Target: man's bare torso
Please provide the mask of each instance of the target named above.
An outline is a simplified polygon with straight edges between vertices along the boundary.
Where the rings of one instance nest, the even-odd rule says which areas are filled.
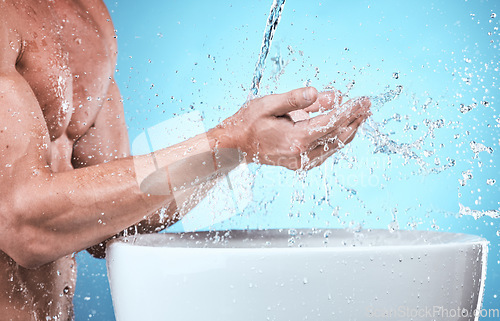
[[[116,86],[112,80],[116,58],[116,44],[112,23],[104,4],[99,0],[80,1],[76,0],[8,0],[0,5],[1,22],[7,25],[7,33],[0,36],[8,39],[8,47],[0,43],[0,59],[10,55],[16,55],[16,69],[29,84],[40,106],[47,124],[47,136],[43,140],[47,144],[48,164],[53,172],[71,171],[75,168],[90,165],[94,162],[86,160],[86,153],[92,146],[93,139],[92,130],[102,108],[121,108]],[[20,266],[0,250],[0,303],[1,315],[9,320],[49,320],[72,320],[72,302],[76,278],[75,259],[70,255],[35,269],[26,269]],[[111,99],[113,91],[115,99]]]

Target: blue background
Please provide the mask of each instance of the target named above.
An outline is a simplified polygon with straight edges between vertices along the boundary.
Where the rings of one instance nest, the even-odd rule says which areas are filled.
[[[302,179],[292,172],[279,168],[255,167],[254,200],[244,211],[227,222],[220,223],[217,228],[318,227],[351,228],[389,228],[449,231],[481,235],[490,241],[484,308],[500,308],[500,218],[459,216],[459,204],[481,211],[499,209],[500,194],[498,169],[500,116],[498,110],[499,87],[500,1],[309,1],[287,0],[269,57],[285,62],[282,76],[277,77],[279,67],[269,58],[262,85],[262,94],[286,91],[309,84],[321,90],[331,85],[353,97],[360,95],[377,95],[402,84],[403,90],[399,97],[374,111],[373,119],[379,122],[388,121],[381,129],[397,143],[412,143],[429,131],[426,120],[436,121],[442,119],[444,126],[434,130],[434,137],[427,137],[421,147],[412,151],[425,162],[426,169],[435,169],[454,160],[454,166],[439,173],[422,173],[418,163],[401,155],[374,153],[375,147],[366,134],[360,133],[349,147]],[[121,89],[131,142],[146,128],[192,110],[201,112],[207,129],[234,113],[245,102],[251,82],[271,1],[122,1],[106,1],[118,33],[119,54],[116,79]],[[83,252],[78,254],[78,279],[75,300],[76,320],[114,320],[104,260],[95,260]],[[494,151],[474,154],[469,145],[472,140],[490,147]],[[462,187],[459,181],[468,169],[474,177]],[[469,113],[460,113],[460,105],[478,104]],[[488,185],[486,179],[497,179],[496,184]],[[173,226],[174,231],[181,231],[183,226]]]

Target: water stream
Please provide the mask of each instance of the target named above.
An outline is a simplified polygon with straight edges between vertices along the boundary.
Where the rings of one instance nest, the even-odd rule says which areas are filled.
[[[263,39],[251,86],[248,101],[258,96],[260,87],[260,83],[265,69],[265,65],[267,57],[269,53],[274,35],[281,18],[282,11],[286,0],[274,0],[273,4],[271,8],[270,13],[268,17],[266,27],[264,32]]]

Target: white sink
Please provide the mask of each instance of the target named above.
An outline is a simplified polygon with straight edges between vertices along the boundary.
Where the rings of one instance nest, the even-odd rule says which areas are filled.
[[[121,238],[111,243],[107,248],[108,272],[114,308],[117,320],[227,321],[296,320],[478,320],[472,315],[475,309],[480,310],[486,269],[487,241],[477,236],[436,232],[371,230],[355,233],[342,230],[286,230],[202,232],[179,234],[158,234]]]

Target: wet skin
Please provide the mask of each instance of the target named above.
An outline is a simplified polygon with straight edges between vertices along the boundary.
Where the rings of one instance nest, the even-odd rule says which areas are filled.
[[[38,122],[30,124],[39,128],[24,127],[24,132],[31,130],[41,137],[38,143],[46,146],[19,146],[15,139],[0,138],[5,149],[32,148],[31,153],[41,152],[46,163],[53,172],[71,171],[75,167],[85,166],[111,159],[128,155],[128,145],[118,89],[112,79],[116,57],[116,44],[113,27],[106,9],[100,1],[87,1],[84,7],[80,2],[62,1],[53,2],[22,1],[11,1],[1,5],[2,24],[0,28],[2,73],[18,73],[9,85],[18,87],[20,92],[32,106],[16,106],[0,105],[3,110],[10,108],[12,113],[19,112],[18,108],[26,108],[25,112],[18,115],[22,122],[24,117],[37,118]],[[45,316],[56,316],[63,320],[72,319],[72,300],[76,278],[76,265],[72,255],[66,255],[36,269],[25,269],[0,250],[0,290],[0,305],[3,315],[14,320],[45,320]],[[115,127],[115,132],[106,133],[113,142],[109,144],[101,157],[84,158],[86,151],[93,140],[92,133],[98,131],[96,122]],[[2,216],[8,215],[9,209],[4,212]],[[7,162],[2,160],[3,168]]]
[[[87,248],[98,257],[103,255],[102,242],[134,224],[140,232],[154,232],[170,224],[195,205],[198,200],[189,200],[195,191],[202,194],[211,187],[221,172],[226,172],[237,166],[241,159],[286,167],[293,170],[317,166],[345,144],[352,140],[358,127],[369,114],[369,100],[347,101],[345,111],[340,112],[341,96],[338,92],[319,93],[313,88],[302,88],[283,94],[256,99],[243,106],[237,113],[203,135],[150,155],[129,157],[129,144],[120,94],[113,78],[117,49],[113,25],[104,4],[98,0],[63,0],[57,1],[8,0],[0,3],[0,305],[2,318],[9,320],[46,320],[48,316],[58,320],[72,320],[72,300],[75,287],[76,269],[73,253]],[[167,188],[180,187],[185,201],[181,204],[172,192],[148,194],[140,189],[140,183],[159,167],[170,170]],[[201,166],[185,159],[198,155],[213,155],[216,145],[218,150],[239,151],[219,155],[220,166],[208,171],[198,170]],[[315,118],[309,118],[309,112],[327,111]],[[155,214],[159,208],[166,208],[163,219]],[[193,186],[192,181],[201,177],[202,185]],[[301,156],[308,153],[309,162],[303,163]],[[203,141],[208,141],[208,150],[204,147]],[[173,182],[172,177],[181,178]]]

